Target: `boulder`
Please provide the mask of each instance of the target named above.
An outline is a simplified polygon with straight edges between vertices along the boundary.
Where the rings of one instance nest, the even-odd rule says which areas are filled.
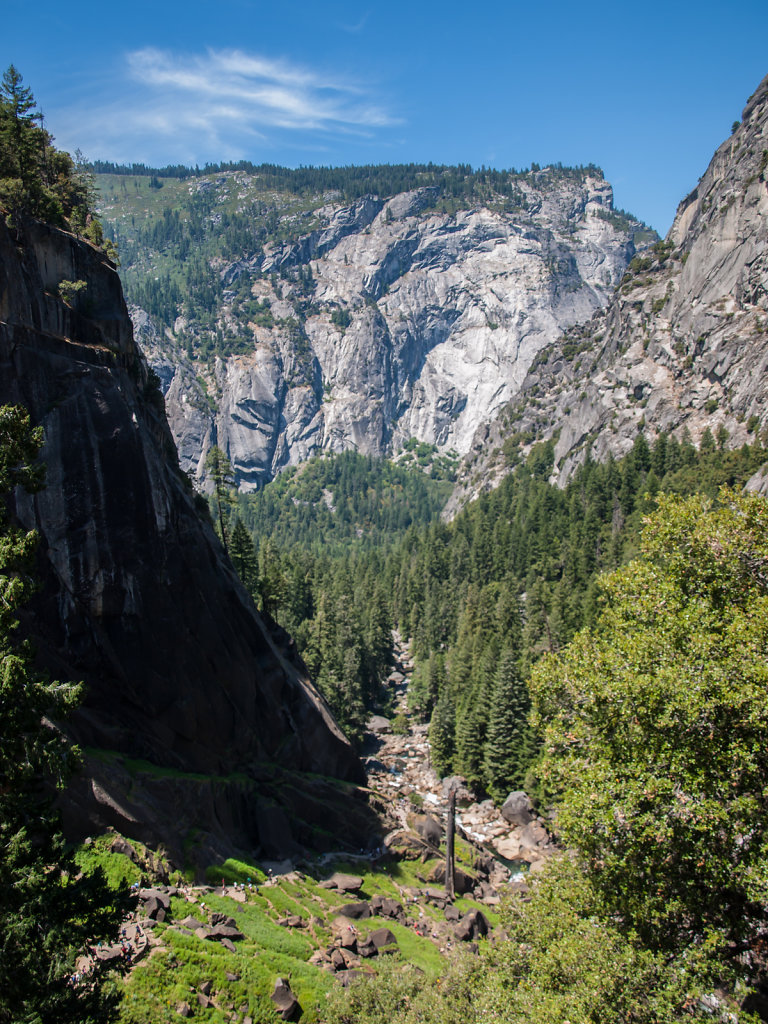
[[[164,922],[169,912],[166,909],[155,897],[151,897],[144,902],[142,909],[148,918],[160,922]]]
[[[520,834],[520,845],[523,850],[532,850],[544,846],[549,842],[550,838],[549,834],[544,826],[539,821],[532,821],[525,826]]]
[[[494,844],[498,854],[508,860],[518,860],[520,857],[520,843],[518,839],[512,836],[508,836],[501,839],[496,840]]]
[[[454,869],[454,882],[455,892],[459,894],[464,894],[472,892],[476,883],[475,879],[460,869],[456,867]],[[427,878],[428,882],[445,884],[445,862],[441,861],[434,866]]]
[[[270,997],[283,1020],[293,1020],[301,1015],[302,1009],[297,999],[293,993],[287,980],[279,977],[276,981],[273,993]]]
[[[378,735],[383,735],[391,733],[392,730],[390,720],[380,715],[373,715],[367,722],[367,730]]]
[[[192,1010],[188,1002],[184,1001],[176,1004],[176,1013],[184,1018],[188,1018],[192,1016]]]
[[[386,950],[390,947],[398,945],[395,935],[387,928],[383,928],[372,931],[369,937],[369,941],[372,942],[378,951]]]
[[[142,903],[146,903],[151,900],[154,900],[167,911],[170,909],[170,897],[168,893],[162,890],[154,888],[143,888],[138,892],[139,899]]]
[[[533,805],[527,794],[523,791],[513,791],[508,795],[501,808],[502,817],[511,824],[517,826],[525,826],[533,820]]]
[[[226,925],[230,927],[236,927],[236,922],[233,918],[225,914],[216,912],[211,915],[210,922],[212,926],[222,925]]]
[[[370,902],[370,907],[372,915],[385,917],[397,920],[401,922],[404,920],[405,914],[404,909],[400,903],[395,899],[381,895],[374,895]]]
[[[138,863],[138,855],[134,847],[126,840],[121,836],[117,836],[110,845],[110,852],[122,854],[126,856],[134,863]]]
[[[451,790],[455,790],[456,794],[456,803],[460,806],[468,806],[473,803],[473,797],[466,780],[460,776],[451,776],[443,779],[441,783],[441,787],[443,798],[447,801],[449,797]]]
[[[219,940],[221,945],[230,952],[234,953],[238,952],[233,942],[229,938],[224,937]]]
[[[437,819],[430,815],[425,814],[423,815],[412,815],[409,820],[409,824],[418,835],[427,843],[431,846],[438,848],[442,839],[443,832],[441,824]]]
[[[361,902],[345,904],[338,908],[338,913],[344,917],[356,920],[368,919],[371,915],[371,909],[368,902],[363,901]]]
[[[277,921],[277,924],[282,927],[293,928],[300,928],[304,926],[304,921],[299,915],[290,915],[289,916],[282,918]]]
[[[340,946],[345,949],[351,950],[355,950],[357,946],[357,936],[355,931],[352,927],[347,925],[341,929],[339,937]]]
[[[463,916],[454,926],[454,931],[457,939],[469,942],[481,936],[488,934],[489,929],[489,925],[487,920],[480,910],[472,910]]]
[[[231,941],[243,940],[244,936],[237,928],[227,925],[217,925],[206,930],[207,931],[206,938],[214,941],[219,940],[227,939]]]
[[[206,927],[203,922],[201,922],[194,917],[190,915],[179,922],[182,926],[195,931],[198,929]]]
[[[338,889],[347,892],[357,892],[362,888],[363,882],[362,877],[336,872],[328,879],[320,882],[320,887],[327,889]]]

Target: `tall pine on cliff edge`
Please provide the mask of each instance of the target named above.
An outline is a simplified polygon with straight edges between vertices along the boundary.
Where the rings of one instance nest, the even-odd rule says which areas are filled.
[[[78,985],[71,982],[78,956],[91,944],[116,933],[127,906],[126,899],[108,887],[102,872],[80,875],[67,848],[51,800],[51,790],[62,785],[76,763],[76,752],[48,719],[61,720],[79,697],[79,685],[43,681],[33,670],[29,646],[16,638],[18,609],[33,589],[27,569],[37,538],[11,524],[6,509],[8,498],[16,486],[33,492],[42,485],[42,470],[35,462],[42,439],[41,429],[31,430],[26,411],[6,406],[0,409],[0,1023],[85,1024],[112,1020],[116,1001],[113,990],[97,973]]]

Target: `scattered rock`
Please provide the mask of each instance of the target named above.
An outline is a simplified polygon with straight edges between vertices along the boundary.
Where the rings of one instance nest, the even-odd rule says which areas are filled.
[[[354,920],[361,920],[371,917],[371,908],[368,902],[361,902],[345,904],[338,908],[338,914]]]
[[[456,866],[454,869],[454,885],[456,893],[460,894],[464,894],[472,892],[476,884],[476,880]],[[445,862],[441,861],[434,866],[426,880],[433,883],[445,883]]]
[[[185,1001],[177,1004],[176,1007],[176,1013],[184,1018],[188,1018],[192,1016],[192,1010],[189,1004]]]
[[[390,947],[398,945],[395,935],[387,928],[383,928],[372,931],[369,937],[369,941],[375,946],[378,951],[386,950]]]
[[[534,820],[525,826],[520,834],[520,845],[523,850],[529,850],[544,846],[549,842],[550,838],[549,834],[543,824]]]
[[[489,925],[487,920],[480,910],[471,910],[460,919],[453,928],[457,939],[461,941],[471,941],[479,937],[488,934],[489,929]]]
[[[372,915],[385,917],[397,920],[402,923],[405,916],[403,905],[393,898],[388,897],[381,895],[374,895],[370,902],[370,908]]]
[[[193,931],[205,927],[204,923],[198,920],[194,917],[190,915],[183,919],[179,924]]]
[[[499,855],[510,861],[518,860],[520,856],[520,842],[516,837],[508,836],[504,838],[496,840],[495,847]]]
[[[336,872],[330,878],[319,883],[321,887],[327,889],[338,889],[345,892],[357,892],[362,888],[363,882],[362,877]]]
[[[224,937],[219,940],[221,945],[229,951],[233,953],[238,952],[233,942],[229,938]]]
[[[298,1017],[302,1013],[302,1009],[297,999],[293,993],[287,980],[278,977],[271,998],[283,1020],[292,1020]]]
[[[217,925],[214,927],[206,929],[207,933],[204,938],[212,940],[221,940],[226,938],[231,941],[243,940],[244,936],[237,928],[229,925]]]
[[[225,925],[231,927],[236,927],[235,919],[222,913],[212,913],[210,920],[211,925],[215,926],[220,925]]]
[[[117,836],[110,845],[110,852],[122,854],[128,857],[134,863],[138,863],[139,859],[138,855],[134,847],[126,840],[122,836]]]
[[[440,823],[437,819],[430,815],[413,815],[409,820],[409,824],[413,829],[425,842],[434,847],[439,847],[443,833],[442,827]]]

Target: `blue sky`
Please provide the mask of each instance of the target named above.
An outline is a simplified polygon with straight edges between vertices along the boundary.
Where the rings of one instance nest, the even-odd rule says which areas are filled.
[[[693,186],[768,68],[768,1],[673,0],[604,5],[551,2],[407,2],[371,3],[240,0],[132,0],[126,3],[1,0],[3,32],[0,41],[0,65],[15,64],[34,93],[59,146],[91,157],[158,165],[240,159],[289,165],[427,161],[522,168],[533,162],[597,163],[614,186],[615,202],[666,233],[679,201]]]

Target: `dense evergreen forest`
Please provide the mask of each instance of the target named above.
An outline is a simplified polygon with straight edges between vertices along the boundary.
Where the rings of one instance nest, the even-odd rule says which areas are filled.
[[[426,187],[437,188],[442,195],[482,197],[489,189],[499,195],[516,197],[515,181],[532,176],[555,179],[565,177],[583,180],[587,176],[603,178],[603,171],[595,165],[567,167],[559,163],[542,168],[535,163],[525,170],[498,170],[482,167],[474,170],[470,165],[406,164],[354,165],[333,167],[323,166],[307,166],[294,169],[266,163],[255,165],[248,161],[208,164],[201,169],[177,165],[155,168],[139,163],[120,165],[104,161],[93,161],[90,166],[94,174],[150,177],[158,188],[163,177],[184,179],[236,171],[259,177],[263,191],[279,191],[304,196],[327,192],[339,193],[336,198],[352,201],[366,195],[388,197],[407,191]]]
[[[660,434],[651,447],[641,433],[626,458],[601,464],[587,461],[562,491],[547,481],[554,461],[552,442],[538,444],[497,489],[473,503],[449,524],[437,515],[449,487],[440,467],[398,466],[349,453],[316,459],[278,478],[257,495],[227,497],[233,561],[259,604],[289,630],[338,718],[353,739],[360,736],[367,713],[384,699],[379,683],[387,664],[390,630],[395,627],[412,642],[417,664],[410,696],[412,714],[431,723],[432,760],[442,773],[459,772],[476,788],[497,798],[523,784],[536,794],[540,785],[536,767],[537,740],[526,723],[529,701],[525,679],[542,653],[560,651],[580,628],[594,624],[602,606],[597,577],[636,556],[643,518],[652,510],[657,492],[715,494],[722,484],[742,485],[767,457],[760,443],[729,451],[726,437],[706,433],[699,448]]]

